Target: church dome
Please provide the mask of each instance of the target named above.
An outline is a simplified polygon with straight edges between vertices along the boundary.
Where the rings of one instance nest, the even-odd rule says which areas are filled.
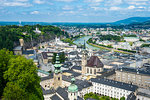
[[[78,90],[78,86],[74,84],[75,80],[75,78],[72,78],[71,80],[72,82],[70,86],[68,87],[68,91],[71,92],[77,92]]]
[[[71,92],[77,92],[78,90],[78,89],[77,85],[73,84],[72,84],[68,87],[68,91]]]

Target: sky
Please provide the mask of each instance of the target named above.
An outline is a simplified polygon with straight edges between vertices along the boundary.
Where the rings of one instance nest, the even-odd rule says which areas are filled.
[[[96,23],[103,22],[114,22],[123,19],[131,17],[150,17],[150,0],[0,0],[0,21],[20,21],[39,22],[88,22],[86,23],[92,22]]]

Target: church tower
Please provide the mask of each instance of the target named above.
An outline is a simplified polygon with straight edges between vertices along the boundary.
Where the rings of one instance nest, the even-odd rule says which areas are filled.
[[[69,100],[77,100],[78,94],[78,88],[76,84],[75,86],[75,78],[72,78],[71,80],[71,84],[68,88],[68,96]]]
[[[84,45],[82,53],[82,67],[81,65],[82,69],[82,74],[83,76],[86,72],[86,69],[85,69],[87,62],[87,54],[85,42],[84,40]]]
[[[57,53],[56,60],[54,67],[55,67],[54,74],[54,89],[58,89],[56,88],[61,87],[62,83],[62,79],[61,66],[59,59],[59,57]]]

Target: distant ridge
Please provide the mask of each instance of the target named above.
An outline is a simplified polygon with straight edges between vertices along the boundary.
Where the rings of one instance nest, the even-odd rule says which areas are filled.
[[[139,23],[143,22],[150,21],[150,17],[132,17],[122,20],[117,21],[111,24],[125,25],[133,23]]]
[[[114,22],[107,23],[109,22],[105,23],[85,23],[81,22],[83,23],[77,22],[79,23],[75,22],[50,22],[52,23],[48,22],[21,22],[21,25],[37,25],[35,24],[44,25],[69,25],[67,26],[72,25],[76,25],[74,26],[79,25],[83,26],[86,25],[98,25],[96,26],[105,25],[128,25],[134,23],[140,23],[141,24],[143,22],[150,21],[150,17],[131,17],[126,19],[125,19]],[[19,25],[20,24],[18,20],[18,22],[9,22],[5,21],[7,22],[3,21],[0,21],[0,26],[7,25]]]

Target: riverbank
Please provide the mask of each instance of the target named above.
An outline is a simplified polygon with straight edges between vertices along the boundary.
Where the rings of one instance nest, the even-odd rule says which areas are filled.
[[[87,44],[92,45],[90,46],[98,47],[98,48],[111,51],[112,50],[115,52],[126,54],[134,54],[132,53],[123,51],[114,49],[109,48],[101,46],[91,43],[90,44],[87,40]]]
[[[92,38],[92,36],[82,36],[82,37],[75,40],[74,43],[78,45],[84,45],[85,42],[86,46],[87,49],[100,50],[100,48],[92,46],[86,43],[87,40],[88,42],[89,38]]]
[[[60,39],[64,42],[69,43],[69,45],[77,45],[77,44],[73,42],[80,38],[82,38],[86,35],[81,35],[83,36],[78,36],[71,38]]]

